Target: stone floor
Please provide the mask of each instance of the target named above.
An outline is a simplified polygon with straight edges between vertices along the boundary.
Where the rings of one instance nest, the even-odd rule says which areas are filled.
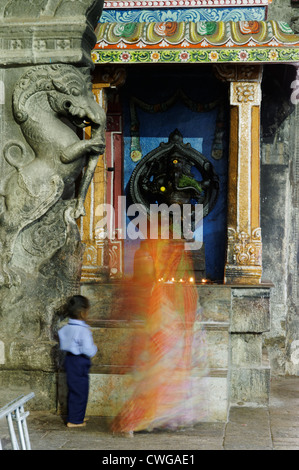
[[[283,377],[271,379],[271,393],[269,407],[261,408],[236,407],[231,409],[228,423],[201,423],[192,428],[188,428],[174,432],[148,432],[136,433],[133,438],[115,437],[109,433],[105,419],[96,417],[90,417],[85,428],[77,429],[70,429],[66,427],[61,417],[55,414],[39,412],[31,412],[27,420],[32,450],[95,450],[116,452],[122,451],[171,451],[228,450],[299,450],[299,377]],[[0,434],[3,450],[11,450],[11,445],[6,420],[2,419],[0,423]]]

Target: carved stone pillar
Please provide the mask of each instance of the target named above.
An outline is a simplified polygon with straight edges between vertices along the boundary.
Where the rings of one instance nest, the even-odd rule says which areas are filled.
[[[227,66],[227,68],[218,69],[218,73],[230,81],[230,103],[231,107],[230,126],[230,143],[228,189],[227,246],[227,256],[225,270],[225,282],[229,284],[259,284],[262,276],[262,247],[260,221],[260,115],[262,66]]]
[[[90,55],[96,41],[94,29],[101,14],[103,0],[46,0],[40,1],[18,0],[2,0],[0,4],[0,257],[0,329],[1,333],[0,396],[5,402],[26,391],[35,391],[35,406],[41,409],[56,408],[57,341],[55,334],[61,310],[69,296],[79,292],[82,257],[82,245],[76,219],[83,213],[85,198],[98,158],[104,146],[105,113],[95,101],[91,89],[90,69],[94,67]],[[82,129],[89,122],[92,128],[92,140],[79,139],[76,128]],[[84,166],[86,171],[77,189],[76,184]]]

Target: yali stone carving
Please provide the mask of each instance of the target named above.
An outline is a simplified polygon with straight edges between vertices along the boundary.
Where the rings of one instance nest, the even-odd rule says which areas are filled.
[[[10,287],[20,280],[10,265],[14,252],[21,240],[24,250],[35,255],[40,251],[40,262],[50,256],[65,243],[68,227],[75,219],[84,214],[84,201],[99,157],[104,151],[105,113],[95,100],[91,88],[89,69],[76,68],[70,65],[58,64],[32,67],[16,82],[13,94],[13,115],[22,132],[23,140],[13,138],[5,144],[2,157],[8,162],[4,187],[0,200],[0,286]],[[91,125],[91,139],[81,141],[75,130]],[[75,183],[86,165],[80,185],[75,198]],[[42,248],[48,238],[47,249]],[[51,227],[52,233],[47,232],[46,227]]]

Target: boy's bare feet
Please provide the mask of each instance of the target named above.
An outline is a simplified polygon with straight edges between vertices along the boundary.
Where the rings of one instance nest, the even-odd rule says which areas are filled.
[[[73,423],[68,422],[67,425],[67,427],[72,428],[82,427],[86,426],[86,422],[80,423],[79,424]]]

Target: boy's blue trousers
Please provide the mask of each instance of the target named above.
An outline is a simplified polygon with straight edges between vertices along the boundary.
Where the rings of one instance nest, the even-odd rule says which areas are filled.
[[[90,358],[84,355],[74,355],[68,352],[65,359],[65,367],[67,379],[68,393],[68,422],[76,424],[81,424],[84,420],[87,405],[89,389],[89,371],[91,364]]]

